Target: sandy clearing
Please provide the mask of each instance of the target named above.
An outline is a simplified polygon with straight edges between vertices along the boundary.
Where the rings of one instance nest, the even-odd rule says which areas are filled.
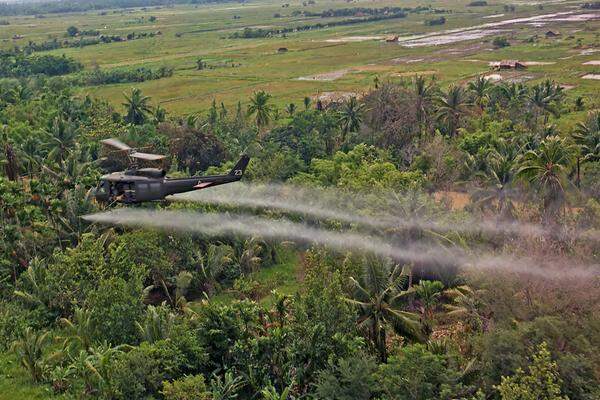
[[[348,100],[353,97],[359,99],[363,96],[360,94],[355,92],[334,91],[330,92],[323,92],[311,97],[315,100],[319,100],[325,104],[333,102],[344,101]]]
[[[348,37],[334,38],[325,40],[325,42],[334,43],[358,42],[373,40],[381,40],[385,37],[379,36],[346,36]]]
[[[496,82],[501,80],[503,79],[502,75],[498,74],[492,74],[484,76],[485,79],[488,80]]]
[[[522,64],[526,66],[535,66],[552,65],[557,63],[555,62],[535,61],[523,61]]]
[[[597,52],[600,52],[600,49],[596,49],[592,48],[593,49],[585,49],[583,50],[578,54],[583,55],[588,55],[593,54]]]
[[[296,80],[307,81],[332,81],[340,78],[347,74],[350,71],[347,67],[346,69],[338,70],[326,73],[324,73],[308,76],[300,77]]]
[[[496,14],[492,15],[484,16],[481,18],[486,19],[497,18],[505,16],[505,14],[503,13],[501,14]]]
[[[587,74],[581,77],[583,79],[596,80],[600,80],[600,74]]]
[[[600,60],[592,60],[590,61],[585,62],[581,65],[591,65],[596,66],[600,65]]]
[[[566,90],[570,90],[576,87],[576,85],[562,84],[560,86],[563,90],[568,91]]]

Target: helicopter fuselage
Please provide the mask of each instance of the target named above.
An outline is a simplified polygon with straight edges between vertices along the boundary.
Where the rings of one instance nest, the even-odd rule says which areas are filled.
[[[169,195],[203,189],[237,181],[241,179],[249,160],[247,157],[243,157],[229,173],[224,175],[212,175],[181,178],[167,178],[164,170],[153,168],[132,169],[120,172],[116,172],[102,176],[99,184],[95,191],[96,200],[105,203],[117,203],[131,204],[161,200]]]

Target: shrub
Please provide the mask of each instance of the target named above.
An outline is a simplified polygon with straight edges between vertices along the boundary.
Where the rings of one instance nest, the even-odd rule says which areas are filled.
[[[135,343],[137,340],[137,331],[135,323],[142,316],[143,306],[141,299],[142,290],[140,281],[126,281],[121,278],[109,278],[99,282],[97,288],[91,292],[86,300],[87,307],[91,312],[92,323],[97,327],[98,340],[104,340],[115,345],[126,343]]]
[[[493,39],[492,43],[495,48],[502,48],[510,46],[510,44],[507,38],[505,37],[497,37]]]
[[[210,394],[207,392],[204,377],[201,375],[197,375],[193,376],[189,376],[170,382],[167,381],[163,382],[163,390],[161,392],[166,400],[207,400],[211,398]]]

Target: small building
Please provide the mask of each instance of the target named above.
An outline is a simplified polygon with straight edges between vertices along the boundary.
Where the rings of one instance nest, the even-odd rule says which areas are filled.
[[[398,42],[399,38],[396,34],[395,36],[389,37],[384,40],[389,43],[393,43]]]
[[[562,34],[559,33],[561,32],[555,31],[550,30],[546,32],[545,35],[546,38],[553,38],[558,37]]]
[[[277,52],[280,53],[284,53],[288,52],[288,49],[285,47],[282,47],[278,48]]]
[[[502,61],[490,63],[490,66],[494,69],[498,70],[511,69],[527,69],[526,65],[521,62],[517,60],[502,60]]]

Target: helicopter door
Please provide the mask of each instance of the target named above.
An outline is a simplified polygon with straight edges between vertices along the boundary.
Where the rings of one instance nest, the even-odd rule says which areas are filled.
[[[136,201],[135,182],[117,182],[114,187],[115,195],[116,200],[120,202],[127,203],[131,203]]]

